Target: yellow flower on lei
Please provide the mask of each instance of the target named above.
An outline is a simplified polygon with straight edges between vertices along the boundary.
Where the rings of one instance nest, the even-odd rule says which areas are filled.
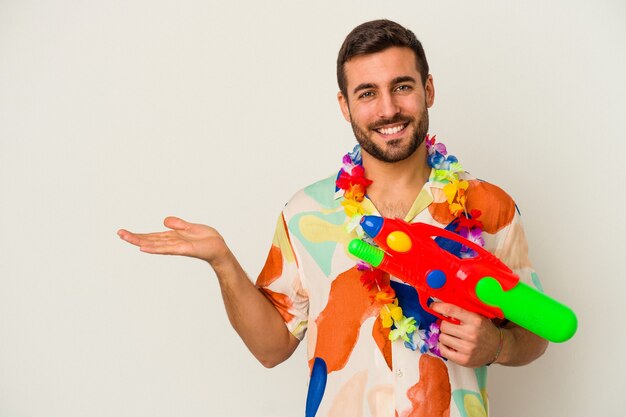
[[[341,202],[342,206],[343,205],[345,212],[349,218],[352,218],[353,216],[365,214],[362,206],[358,201],[346,199]]]
[[[465,180],[459,180],[455,178],[449,183],[444,186],[443,191],[447,198],[449,205],[449,212],[456,216],[460,212],[465,211],[465,204],[466,198],[465,193],[469,186],[469,182]]]
[[[453,204],[452,203],[457,195],[457,194],[462,197],[469,186],[469,182],[465,180],[459,180],[455,178],[449,183],[444,186],[443,190],[447,198],[449,204]]]
[[[380,313],[380,318],[382,322],[382,326],[385,328],[389,328],[393,325],[394,321],[400,321],[403,316],[402,308],[398,304],[397,298],[391,303],[387,304],[381,308]]]

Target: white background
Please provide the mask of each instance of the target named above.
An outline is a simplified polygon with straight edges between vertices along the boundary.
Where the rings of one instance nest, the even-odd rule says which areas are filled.
[[[298,189],[335,171],[354,140],[336,105],[335,59],[343,38],[355,25],[385,16],[411,28],[424,43],[437,91],[430,127],[472,174],[500,185],[514,197],[522,210],[535,266],[547,292],[571,305],[579,315],[580,330],[571,342],[551,346],[545,356],[525,368],[494,367],[489,377],[493,416],[624,416],[625,288],[624,266],[626,201],[624,187],[626,83],[626,7],[623,1],[428,2],[422,1],[262,1],[72,0],[0,0],[0,417],[147,416],[303,416],[307,374],[304,345],[283,365],[268,371],[254,361],[227,322],[214,274],[201,261],[145,255],[116,238],[120,227],[136,231],[161,231],[161,219],[171,214],[218,227],[252,278],[260,271],[270,244],[275,220],[283,204]]]

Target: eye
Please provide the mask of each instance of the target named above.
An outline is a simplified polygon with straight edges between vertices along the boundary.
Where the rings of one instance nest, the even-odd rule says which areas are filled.
[[[396,91],[407,92],[411,90],[412,90],[412,86],[405,84],[404,85],[400,85],[395,88]]]
[[[374,96],[374,92],[372,91],[366,91],[362,93],[357,97],[360,99],[369,98]]]

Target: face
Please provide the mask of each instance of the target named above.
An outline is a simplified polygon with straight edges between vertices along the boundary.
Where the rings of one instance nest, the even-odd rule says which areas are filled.
[[[431,75],[424,84],[416,66],[415,55],[411,49],[402,47],[391,47],[381,52],[355,57],[344,64],[346,83],[346,97],[340,91],[338,98],[343,115],[351,124],[356,138],[366,152],[379,160],[386,162],[395,162],[403,160],[411,156],[423,141],[428,131],[428,109],[434,103],[434,89]]]

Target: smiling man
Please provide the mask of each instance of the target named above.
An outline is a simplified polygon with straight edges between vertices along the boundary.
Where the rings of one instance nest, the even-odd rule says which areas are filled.
[[[340,91],[338,97],[342,112],[347,121],[351,123],[355,136],[362,147],[368,154],[381,161],[390,163],[401,161],[413,155],[423,141],[428,131],[428,110],[434,102],[434,89],[432,77],[427,74],[422,77],[415,63],[415,52],[405,47],[391,47],[378,53],[356,56],[342,66]],[[346,85],[346,80],[350,80],[350,91]]]
[[[411,31],[389,20],[377,20],[357,26],[346,38],[337,59],[338,99],[343,117],[351,123],[358,146],[338,160],[338,172],[297,192],[283,210],[277,222],[275,236],[265,265],[254,286],[218,232],[209,226],[193,224],[171,216],[164,221],[170,231],[138,235],[121,229],[119,236],[149,253],[184,255],[206,260],[217,274],[229,320],[255,357],[269,368],[287,359],[306,335],[311,374],[305,415],[334,417],[483,416],[488,414],[486,379],[487,365],[495,363],[512,366],[524,365],[541,356],[548,342],[510,323],[497,322],[441,301],[431,304],[434,311],[458,320],[458,324],[441,322],[421,308],[414,288],[354,258],[347,251],[348,242],[363,234],[358,221],[366,213],[401,218],[408,222],[423,222],[456,232],[495,254],[527,283],[538,284],[528,259],[526,241],[514,201],[498,187],[471,177],[441,143],[428,136],[428,110],[434,103],[435,89],[422,46]],[[440,247],[460,257],[472,256],[469,249],[442,241]]]

